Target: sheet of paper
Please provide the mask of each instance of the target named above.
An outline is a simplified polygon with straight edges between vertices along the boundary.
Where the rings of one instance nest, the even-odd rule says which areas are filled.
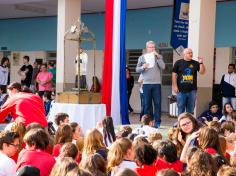
[[[148,68],[150,68],[154,67],[155,63],[155,58],[154,53],[148,53],[144,55],[145,61],[145,62],[149,64]]]

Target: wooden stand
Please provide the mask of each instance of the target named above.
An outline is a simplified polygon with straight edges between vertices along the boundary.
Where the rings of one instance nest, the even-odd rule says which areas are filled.
[[[56,102],[63,103],[80,104],[100,104],[101,102],[101,93],[95,93],[84,91],[80,91],[82,92],[67,92],[59,93],[58,96],[58,101]]]

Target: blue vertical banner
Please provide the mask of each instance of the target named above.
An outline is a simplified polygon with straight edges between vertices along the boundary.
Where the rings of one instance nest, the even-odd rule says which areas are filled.
[[[180,56],[185,48],[188,46],[188,35],[189,17],[189,0],[174,0],[174,4],[173,15],[172,24],[171,41],[170,43],[171,45],[176,51]]]
[[[126,8],[127,4],[126,0],[121,0],[121,9],[120,28],[120,102],[121,118],[122,124],[130,124],[129,118],[128,107],[128,100],[127,89],[126,70],[126,51],[125,42],[126,16]]]

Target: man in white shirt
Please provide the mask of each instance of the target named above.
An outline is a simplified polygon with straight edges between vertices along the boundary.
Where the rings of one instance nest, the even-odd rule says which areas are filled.
[[[9,157],[11,157],[15,155],[18,150],[19,146],[19,134],[14,132],[10,132],[8,131],[6,132],[4,131],[0,133],[0,172],[0,176],[15,176],[16,174],[16,164],[14,160]]]

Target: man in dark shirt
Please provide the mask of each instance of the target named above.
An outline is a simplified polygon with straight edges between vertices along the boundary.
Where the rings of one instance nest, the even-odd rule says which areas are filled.
[[[175,62],[172,73],[172,86],[174,91],[177,95],[178,114],[180,114],[186,111],[193,114],[196,99],[197,83],[197,72],[201,73],[199,74],[204,74],[205,72],[205,67],[203,63],[203,59],[199,57],[198,56],[198,61],[193,60],[193,54],[192,49],[188,48],[187,47],[184,51],[184,58],[179,60]]]
[[[20,69],[18,72],[19,76],[20,74],[21,80],[21,85],[24,86],[30,87],[32,76],[33,69],[32,65],[29,64],[29,60],[30,60],[29,56],[24,56],[23,59],[23,64],[24,64]]]

